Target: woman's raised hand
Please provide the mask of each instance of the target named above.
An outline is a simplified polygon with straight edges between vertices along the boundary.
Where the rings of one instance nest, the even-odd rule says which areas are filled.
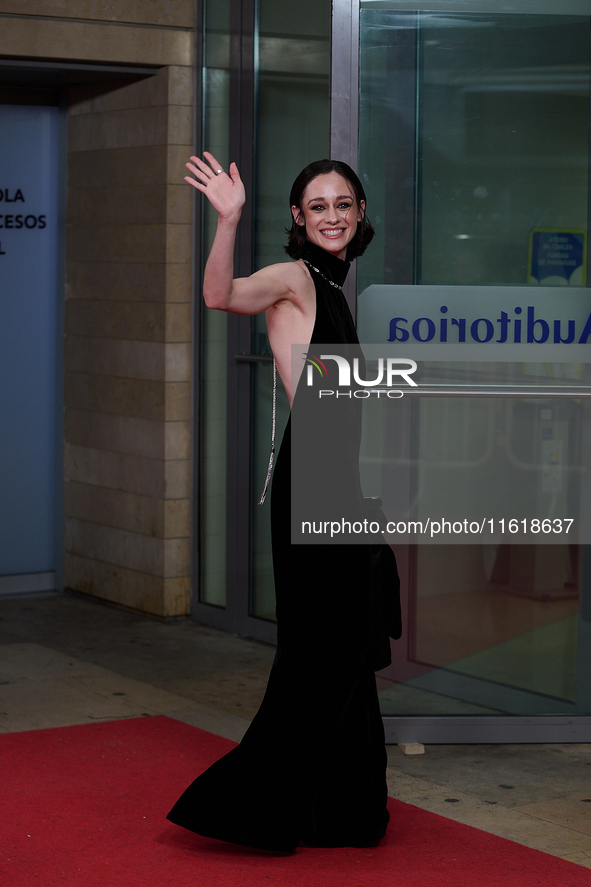
[[[193,155],[185,165],[194,176],[185,176],[185,180],[200,192],[205,195],[220,217],[224,219],[239,217],[245,202],[245,190],[235,163],[231,163],[228,172],[224,171],[213,155],[208,152],[204,152],[207,163]]]

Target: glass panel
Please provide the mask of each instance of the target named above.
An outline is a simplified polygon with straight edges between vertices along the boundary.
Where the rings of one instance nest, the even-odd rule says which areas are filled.
[[[199,598],[200,602],[224,607],[226,602],[226,419],[227,349],[227,316],[224,312],[207,310],[200,301],[202,338],[201,395],[201,488],[200,493],[201,511],[200,570]],[[229,46],[230,0],[217,0],[206,4],[203,78],[204,94],[203,145],[224,163],[228,157],[229,117]],[[200,201],[203,218],[202,256],[207,256],[213,240],[218,217],[206,200]]]
[[[421,103],[419,137],[420,167],[420,235],[419,283],[484,284],[520,284],[529,282],[528,247],[532,229],[587,229],[589,89],[589,17],[568,16],[481,15],[466,23],[465,18],[433,15],[419,21],[419,52]],[[580,266],[577,278],[569,283],[582,285]]]
[[[507,383],[517,360],[532,361],[522,369],[522,384],[542,383],[560,375],[565,386],[590,383],[588,370],[574,358],[501,357],[497,351],[523,328],[523,345],[534,349],[543,336],[542,304],[563,320],[557,340],[551,323],[546,338],[559,344],[567,339],[565,287],[585,284],[589,162],[589,3],[561,4],[559,16],[548,3],[378,3],[361,1],[360,124],[359,169],[368,193],[369,214],[377,229],[377,239],[359,265],[360,321],[368,330],[380,309],[372,285],[411,284],[408,294],[390,292],[390,316],[406,317],[408,336],[395,353],[420,360],[421,383],[472,386]],[[546,714],[589,713],[588,664],[582,654],[590,602],[582,598],[582,549],[573,545],[472,545],[414,546],[398,551],[405,576],[407,631],[393,648],[395,663],[380,678],[384,714]],[[410,488],[430,492],[445,506],[447,485],[458,482],[441,453],[462,462],[488,458],[492,480],[501,488],[509,476],[502,460],[536,461],[545,446],[561,441],[562,459],[572,459],[588,445],[588,410],[583,423],[580,403],[522,398],[488,400],[442,397],[409,399],[400,412],[397,435],[407,435],[414,464]],[[439,324],[448,312],[451,341],[453,306],[460,300],[479,322],[465,348],[485,347],[492,320],[496,350],[494,366],[459,360],[455,345],[446,364]],[[495,302],[518,286],[523,289],[523,319],[511,302],[510,315],[502,313]],[[580,290],[584,317],[589,316],[589,292]]]
[[[312,161],[328,156],[329,122],[330,4],[307,0],[296,5],[275,0],[259,0],[255,196],[255,235],[254,264],[256,268],[287,260],[283,247],[286,241],[285,227],[290,225],[289,192],[293,181],[302,168]],[[270,362],[254,364],[252,377],[253,485],[251,604],[250,615],[268,619],[274,619],[274,593],[270,539],[270,496],[263,507],[255,505],[264,483],[269,459],[271,432],[272,373]],[[254,354],[270,356],[264,316],[253,318],[252,350]],[[287,399],[279,379],[278,390],[277,440],[279,444],[289,412]]]

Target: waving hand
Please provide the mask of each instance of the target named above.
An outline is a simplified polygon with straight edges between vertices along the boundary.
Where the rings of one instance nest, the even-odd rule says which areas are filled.
[[[245,202],[245,190],[235,163],[230,164],[229,172],[224,171],[222,167],[211,153],[203,152],[208,163],[193,155],[185,165],[194,176],[185,176],[185,180],[200,192],[205,195],[221,219],[239,218]]]

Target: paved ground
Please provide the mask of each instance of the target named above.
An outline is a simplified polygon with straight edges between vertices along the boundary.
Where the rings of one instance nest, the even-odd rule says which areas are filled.
[[[273,648],[185,621],[164,623],[70,595],[0,599],[0,733],[76,724],[148,714],[163,714],[239,741],[260,703],[274,652]],[[591,868],[591,744],[566,745],[519,745],[427,746],[425,756],[404,756],[396,746],[389,746],[388,780],[391,794],[404,801]]]

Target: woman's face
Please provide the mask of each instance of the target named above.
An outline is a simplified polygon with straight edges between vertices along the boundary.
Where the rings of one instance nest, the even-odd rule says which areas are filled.
[[[362,220],[365,207],[364,200],[358,204],[352,187],[344,177],[334,171],[316,176],[307,186],[302,196],[301,207],[292,206],[291,210],[296,223],[305,227],[308,240],[341,259],[345,259],[348,245],[355,235],[358,222]]]

